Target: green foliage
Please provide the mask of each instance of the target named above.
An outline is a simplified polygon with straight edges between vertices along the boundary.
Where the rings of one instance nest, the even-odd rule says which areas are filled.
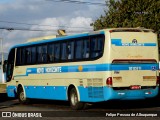
[[[150,29],[152,29],[156,32],[159,32],[160,34],[160,0],[110,0],[109,3],[106,1],[106,6],[105,15],[103,16],[101,15],[99,19],[98,19],[93,23],[92,24],[94,28],[94,30],[97,30],[106,28],[125,27],[142,27]]]

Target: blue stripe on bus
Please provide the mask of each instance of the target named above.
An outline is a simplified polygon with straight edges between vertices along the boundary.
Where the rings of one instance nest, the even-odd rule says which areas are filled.
[[[66,95],[67,91],[67,87],[63,86],[28,86],[26,87],[25,85],[24,89],[25,88],[26,95],[28,98],[32,98],[47,99],[62,100],[66,100],[68,99],[67,97],[67,93]]]
[[[67,87],[63,86],[24,86],[25,91],[27,99],[28,98],[32,98],[43,99],[47,99],[62,100],[67,100],[68,98],[66,92],[67,94]],[[16,97],[17,95],[17,87],[15,86],[8,86],[7,89],[7,93],[8,97]]]
[[[30,74],[43,74],[56,73],[60,73],[77,72],[90,72],[107,71],[114,71],[131,70],[149,70],[154,71],[158,70],[158,64],[93,64],[89,65],[83,65],[67,66],[55,66],[47,67],[31,68],[27,68],[26,70],[26,74],[22,75],[17,75],[13,77],[28,76]],[[79,68],[80,66],[81,68],[81,69]]]
[[[113,90],[113,88],[105,86],[96,87],[88,86],[89,87],[78,86],[78,90],[80,95],[80,101],[85,102],[99,102],[116,99],[124,100],[135,99],[142,99],[154,97],[158,94],[158,86],[154,89],[150,89],[132,90]],[[57,100],[68,100],[67,92],[67,86],[24,86],[25,91],[27,99],[28,98],[44,99]],[[8,97],[16,97],[17,93],[16,86],[8,86],[7,89],[7,93]],[[147,94],[145,93],[149,92],[152,94]]]
[[[154,43],[122,43],[122,39],[111,39],[111,44],[117,46],[156,46],[158,44]]]

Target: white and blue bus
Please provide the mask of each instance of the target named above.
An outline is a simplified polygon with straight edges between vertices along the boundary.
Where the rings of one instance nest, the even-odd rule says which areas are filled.
[[[59,100],[70,101],[71,107],[74,109],[82,109],[86,103],[104,102],[110,100],[130,100],[150,98],[155,97],[158,93],[159,79],[158,64],[159,60],[158,51],[157,36],[152,30],[139,28],[116,28],[112,29],[106,29],[89,33],[85,33],[74,35],[55,38],[51,39],[25,43],[17,45],[11,48],[8,56],[7,69],[7,93],[9,97],[18,97],[20,103],[26,103],[30,99],[42,99]]]

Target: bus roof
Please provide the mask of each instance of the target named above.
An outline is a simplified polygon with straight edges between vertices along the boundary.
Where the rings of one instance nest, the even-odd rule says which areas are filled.
[[[23,44],[19,44],[12,47],[11,50],[13,48],[26,46],[30,45],[34,45],[43,43],[47,43],[55,41],[58,41],[70,39],[82,37],[86,37],[91,35],[95,35],[104,34],[104,30],[99,30],[101,31],[94,31],[90,33],[85,33],[72,35],[59,37],[55,38],[51,38],[46,40],[43,39],[38,41],[28,42]]]
[[[11,49],[13,48],[26,46],[30,45],[34,45],[43,43],[47,43],[55,41],[58,41],[70,39],[82,37],[89,36],[93,35],[104,34],[105,31],[107,31],[111,33],[114,32],[153,32],[153,30],[149,29],[142,28],[138,27],[139,28],[114,28],[104,29],[102,30],[85,33],[72,35],[59,37],[55,38],[54,37],[46,40],[43,39],[38,41],[28,42],[23,44],[19,44],[12,47]]]
[[[114,28],[108,29],[110,33],[111,32],[153,32],[155,31],[151,29],[147,29],[142,27],[139,27],[135,28]]]

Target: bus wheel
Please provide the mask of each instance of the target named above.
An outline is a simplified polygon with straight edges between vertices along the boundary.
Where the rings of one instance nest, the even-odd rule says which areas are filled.
[[[19,101],[21,104],[25,104],[29,102],[27,98],[25,97],[24,92],[22,87],[20,87],[18,91],[18,97]]]
[[[83,109],[84,105],[84,103],[78,101],[78,96],[77,92],[75,88],[72,88],[70,92],[69,101],[70,99],[70,104],[72,109],[77,110]]]

